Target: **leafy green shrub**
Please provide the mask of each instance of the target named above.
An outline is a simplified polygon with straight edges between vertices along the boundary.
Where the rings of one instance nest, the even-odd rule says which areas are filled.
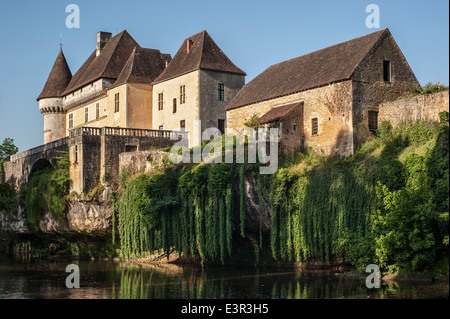
[[[0,211],[8,211],[12,209],[16,201],[16,194],[15,189],[8,184],[0,184]]]
[[[435,83],[431,82],[429,82],[427,83],[419,89],[414,89],[413,94],[414,95],[423,95],[435,93],[449,90],[449,88],[450,87],[446,86],[440,82]]]
[[[45,212],[51,212],[54,217],[62,220],[67,206],[67,197],[69,193],[71,183],[69,171],[70,164],[67,153],[62,156],[57,158],[53,167],[38,171],[31,177],[28,183],[24,186],[25,198],[25,205],[28,216],[28,221],[33,229],[37,230],[39,222]]]

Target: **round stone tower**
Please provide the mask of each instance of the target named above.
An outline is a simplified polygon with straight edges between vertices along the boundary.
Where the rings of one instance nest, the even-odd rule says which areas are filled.
[[[67,87],[72,77],[72,75],[62,50],[60,50],[43,90],[37,99],[39,103],[39,110],[44,116],[44,144],[60,139],[66,136],[66,125],[65,112],[63,108],[63,92]]]

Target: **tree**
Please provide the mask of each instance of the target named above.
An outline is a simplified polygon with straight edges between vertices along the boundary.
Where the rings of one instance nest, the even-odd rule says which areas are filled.
[[[5,138],[3,142],[0,146],[0,161],[3,162],[9,161],[11,155],[12,155],[18,152],[18,148],[13,144],[14,140],[10,138]]]

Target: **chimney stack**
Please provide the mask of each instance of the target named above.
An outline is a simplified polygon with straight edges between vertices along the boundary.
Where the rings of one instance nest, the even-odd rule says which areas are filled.
[[[191,47],[193,43],[192,40],[188,39],[187,42],[187,53],[191,52],[190,51],[190,47]]]
[[[96,52],[96,56],[99,56],[103,48],[107,42],[112,36],[112,34],[108,32],[99,31],[97,34],[97,43]]]

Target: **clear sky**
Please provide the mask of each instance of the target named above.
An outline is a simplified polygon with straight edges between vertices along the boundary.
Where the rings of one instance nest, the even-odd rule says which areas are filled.
[[[1,1],[0,9],[0,143],[6,137],[12,137],[21,151],[43,144],[43,117],[39,112],[36,99],[43,87],[58,53],[61,32],[63,37],[63,49],[73,75],[96,47],[96,31],[107,31],[116,34],[125,28],[142,47],[158,49],[165,53],[175,54],[184,39],[205,29],[233,62],[247,73],[246,83],[271,65],[341,42],[376,31],[366,27],[366,6],[373,3],[380,7],[380,28],[389,28],[422,85],[429,81],[449,83],[449,4],[447,0],[408,1],[354,0],[291,1],[283,0],[201,0],[168,1],[138,0],[90,0],[55,0],[25,1]],[[67,29],[65,7],[73,2],[80,7],[80,28]]]

